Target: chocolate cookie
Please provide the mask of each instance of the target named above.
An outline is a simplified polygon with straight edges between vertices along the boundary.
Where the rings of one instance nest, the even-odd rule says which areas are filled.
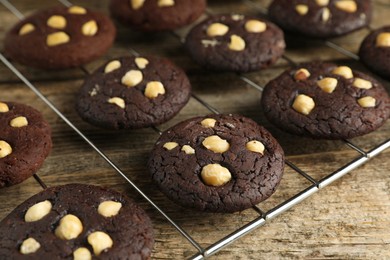
[[[364,40],[360,46],[359,55],[363,63],[364,63],[371,69],[375,72],[382,76],[386,78],[390,78],[390,26],[386,26],[378,29],[370,33]]]
[[[206,7],[206,0],[111,0],[110,5],[110,9],[112,16],[118,19],[122,23],[136,29],[146,31],[154,31],[173,30],[189,24],[196,20],[204,11]]]
[[[87,78],[82,87],[79,94],[76,108],[81,117],[92,124],[105,128],[114,129],[121,129],[126,128],[130,129],[146,127],[160,124],[170,119],[179,112],[182,107],[186,104],[189,98],[191,90],[190,82],[184,72],[167,59],[147,56],[143,57],[129,56],[131,57],[122,57],[108,62],[97,70]]]
[[[56,7],[37,12],[17,24],[7,33],[4,44],[6,54],[12,59],[22,64],[34,67],[46,69],[62,69],[80,66],[104,54],[112,44],[115,38],[116,30],[109,18],[102,14],[79,6],[74,6],[70,7]]]
[[[268,83],[264,89],[261,102],[265,114],[270,121],[282,129],[294,134],[326,139],[345,139],[363,135],[373,131],[385,123],[390,115],[390,99],[384,87],[376,80],[358,71],[352,71],[349,67],[343,66],[339,67],[335,64],[314,62],[301,65],[294,69],[290,69]]]
[[[0,102],[0,188],[13,185],[19,183],[32,176],[41,166],[51,150],[52,145],[51,136],[51,128],[42,116],[40,112],[29,106],[11,102]]]
[[[196,117],[180,123],[163,133],[155,145],[149,159],[148,166],[153,178],[163,193],[177,203],[187,207],[191,207],[202,211],[219,212],[232,212],[244,210],[263,201],[273,194],[282,177],[284,166],[284,152],[278,143],[267,130],[260,126],[250,119],[236,115],[210,115],[205,117]]]
[[[274,0],[269,7],[269,16],[279,25],[285,30],[317,38],[325,38],[343,35],[363,27],[370,23],[372,13],[371,0]]]
[[[201,65],[208,69],[229,71],[244,72],[258,70],[269,66],[274,63],[283,54],[285,47],[284,37],[283,33],[278,27],[271,23],[257,18],[234,14],[236,15],[219,15],[210,17],[206,20],[194,27],[187,36],[185,44],[193,59]]]
[[[129,198],[117,192],[96,186],[79,184],[70,184],[49,188],[33,196],[21,204],[0,222],[0,259],[98,259],[150,259],[151,252],[154,242],[151,222],[146,213]]]

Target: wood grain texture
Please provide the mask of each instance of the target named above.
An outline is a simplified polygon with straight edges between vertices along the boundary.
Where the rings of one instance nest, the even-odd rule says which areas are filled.
[[[216,259],[390,259],[390,151],[386,150],[375,158],[271,221],[248,235],[236,241],[212,257]],[[223,113],[240,113],[255,120],[270,130],[282,145],[289,160],[318,180],[324,177],[360,155],[340,141],[322,141],[296,137],[279,131],[265,119],[259,105],[261,92],[242,81],[237,74],[229,73],[216,73],[203,70],[191,60],[177,37],[171,33],[159,33],[147,35],[129,30],[118,25],[118,35],[115,44],[105,56],[87,65],[86,70],[91,71],[110,58],[128,54],[131,48],[142,54],[160,55],[171,59],[186,70],[192,83],[194,93]],[[116,132],[98,129],[80,120],[74,109],[75,97],[85,75],[80,69],[52,72],[33,69],[16,64],[17,68],[72,122],[90,139],[150,198],[203,247],[207,247],[258,217],[258,213],[252,209],[233,214],[214,214],[198,212],[182,208],[169,201],[151,182],[145,164],[150,150],[159,135],[151,129]],[[0,63],[0,100],[18,101],[33,106],[42,112],[53,128],[53,150],[38,174],[48,186],[77,182],[106,186],[128,194],[141,204],[151,217],[154,225],[156,244],[152,255],[154,259],[178,259],[189,258],[198,252],[195,248],[95,152],[8,69]],[[366,71],[360,63],[326,46],[323,42],[297,38],[289,35],[286,55],[297,62],[319,59],[333,61]],[[270,209],[308,187],[311,183],[287,166],[280,188],[270,199],[260,204],[260,208],[265,211]],[[31,178],[21,184],[0,190],[0,218],[4,217],[24,200],[41,190],[37,182]],[[256,0],[254,8],[245,1],[233,0],[209,0],[209,13],[239,12],[247,14],[258,14],[268,6],[270,0]],[[367,151],[390,137],[390,121],[381,128],[366,136],[353,139],[352,142]],[[163,130],[185,119],[211,113],[192,97],[190,102],[175,118],[159,127]],[[270,69],[246,74],[248,78],[262,86],[289,66],[288,62],[282,59]],[[372,27],[376,28],[387,23],[390,13],[390,5],[387,0],[374,0],[375,10]],[[368,30],[364,29],[332,41],[355,53]],[[44,6],[53,6],[53,1],[14,0],[13,4],[25,15]],[[0,4],[0,51],[5,33],[18,19]],[[79,4],[89,6],[107,13],[107,0],[95,1],[73,1]],[[389,90],[389,83],[383,81]],[[185,29],[178,34],[185,34]]]

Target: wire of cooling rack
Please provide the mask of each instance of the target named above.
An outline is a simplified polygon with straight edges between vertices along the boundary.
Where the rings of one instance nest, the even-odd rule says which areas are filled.
[[[191,236],[171,219],[128,178],[118,167],[78,129],[44,96],[40,93],[38,89],[27,79],[0,53],[0,60],[17,76],[63,120],[106,161],[119,174],[141,195],[171,223],[199,252],[190,258],[193,259],[202,259],[212,255],[236,240],[263,225],[269,220],[274,218],[285,211],[299,203],[319,190],[325,187],[380,153],[390,147],[390,139],[384,142],[367,152],[347,140],[344,140],[345,144],[352,149],[356,150],[361,155],[318,181],[286,159],[286,164],[296,172],[311,182],[310,186],[274,207],[266,212],[257,207],[252,208],[260,215],[247,224],[237,229],[233,232],[216,242],[206,248],[202,248]],[[333,43],[326,41],[326,45],[353,59],[359,59],[356,55]],[[24,17],[15,7],[6,0],[0,0],[0,2],[20,19]],[[264,88],[243,75],[237,75],[241,80],[261,92]],[[220,113],[215,108],[193,93],[192,97],[213,113]],[[36,175],[34,176],[40,185],[45,188],[46,186],[42,180]],[[71,6],[72,4],[66,0],[57,0],[66,6]],[[282,57],[292,65],[296,63],[286,56]],[[152,127],[159,135],[163,132],[156,127]],[[245,3],[253,2],[249,0],[241,0]],[[82,68],[84,72],[89,72]],[[259,7],[259,9],[265,10]]]

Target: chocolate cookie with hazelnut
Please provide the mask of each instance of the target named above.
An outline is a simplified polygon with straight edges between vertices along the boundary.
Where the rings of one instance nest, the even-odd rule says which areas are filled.
[[[204,11],[206,7],[206,0],[110,0],[110,10],[113,17],[123,24],[135,29],[143,31],[158,31],[173,30],[189,24],[195,21]]]
[[[386,26],[375,30],[372,32],[365,38],[360,47],[359,55],[363,63],[364,63],[372,70],[382,76],[386,78],[390,79],[390,26]]]
[[[80,184],[70,184],[48,188],[32,197],[21,204],[0,222],[0,259],[73,259],[77,260],[86,259],[150,259],[151,252],[154,244],[153,231],[150,219],[142,209],[130,198],[115,191],[96,186]]]
[[[274,0],[269,7],[269,16],[274,22],[284,29],[293,33],[297,33],[314,38],[325,38],[334,37],[346,34],[366,26],[370,23],[372,14],[372,6],[370,0]]]
[[[131,129],[148,127],[160,124],[170,119],[178,113],[185,105],[189,99],[191,91],[191,85],[184,71],[167,59],[163,58],[148,56],[141,57],[131,56],[126,57],[122,57],[108,61],[87,78],[80,90],[77,100],[76,108],[80,116],[86,121],[92,124],[103,128],[112,129]]]
[[[274,193],[282,177],[284,166],[284,154],[281,147],[268,131],[250,119],[237,115],[209,115],[209,116],[193,118],[180,123],[165,131],[156,143],[151,153],[148,163],[148,167],[154,181],[168,198],[181,205],[202,211],[215,212],[234,212],[243,210],[251,207],[266,199]]]
[[[363,135],[375,130],[385,123],[390,115],[390,99],[385,89],[381,83],[366,74],[353,70],[346,66],[340,66],[330,63],[313,62],[301,64],[295,68],[289,69],[268,83],[263,92],[261,101],[263,110],[267,118],[278,127],[288,132],[299,135],[325,139],[346,139]]]
[[[52,144],[51,135],[51,128],[45,120],[40,112],[29,106],[12,102],[0,102],[0,188],[17,184],[32,176],[42,165],[45,159],[51,151]]]
[[[22,64],[38,68],[49,69],[63,69],[77,67],[89,62],[103,55],[113,43],[117,31],[109,18],[102,14],[79,6],[66,7],[60,6],[38,11],[30,16],[24,19],[14,26],[7,34],[5,38],[4,47],[5,52],[8,57]]]
[[[263,19],[236,14],[211,16],[207,19],[193,28],[187,36],[185,43],[187,50],[195,61],[205,68],[222,71],[248,72],[265,68],[275,63],[281,56],[284,52],[285,47],[284,34],[277,26]]]

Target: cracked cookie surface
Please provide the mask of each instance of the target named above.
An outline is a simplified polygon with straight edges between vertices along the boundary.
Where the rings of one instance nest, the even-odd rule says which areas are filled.
[[[130,56],[115,59],[108,62],[99,68],[86,79],[79,93],[76,108],[80,116],[89,123],[105,128],[112,129],[131,129],[147,127],[160,124],[170,119],[178,113],[183,106],[187,103],[190,96],[191,86],[189,81],[184,71],[165,58],[147,56],[141,57]]]
[[[220,15],[212,16],[194,27],[187,36],[185,44],[193,59],[202,66],[208,69],[227,71],[245,72],[258,70],[269,66],[276,62],[279,57],[283,54],[285,47],[284,36],[282,31],[275,25],[262,19],[235,14],[231,15]]]
[[[42,116],[40,112],[29,106],[12,102],[0,102],[0,188],[17,184],[32,176],[42,165],[45,159],[51,151],[52,144],[51,137],[51,128]]]
[[[316,38],[325,38],[343,35],[361,28],[369,24],[371,20],[372,12],[372,7],[369,0],[274,0],[269,7],[269,13],[270,17],[273,21],[284,29],[293,33],[297,33]]]
[[[77,67],[89,62],[101,56],[107,51],[114,41],[116,30],[113,24],[109,18],[102,14],[79,6],[73,6],[69,7],[55,7],[39,11],[24,19],[13,27],[7,34],[4,43],[4,47],[6,55],[18,62],[22,64],[34,67],[46,69],[61,69]]]
[[[284,166],[284,154],[281,147],[268,131],[250,119],[237,115],[210,115],[205,117],[196,117],[180,123],[164,132],[155,145],[149,159],[148,165],[152,178],[166,196],[180,205],[203,211],[216,212],[234,212],[246,209],[268,198],[274,192],[282,177]]]
[[[7,259],[107,259],[150,259],[151,252],[154,242],[151,221],[144,211],[132,200],[117,192],[96,186],[80,184],[70,184],[48,188],[33,196],[21,204],[0,222],[0,259]],[[70,234],[74,234],[72,238],[66,237]]]
[[[376,80],[365,74],[357,71],[352,71],[349,67],[326,63],[317,62],[301,64],[296,68],[287,70],[279,76],[268,83],[263,92],[261,101],[263,110],[267,118],[278,127],[288,132],[299,135],[325,139],[345,139],[363,135],[373,131],[383,125],[390,115],[390,100],[385,88]]]

